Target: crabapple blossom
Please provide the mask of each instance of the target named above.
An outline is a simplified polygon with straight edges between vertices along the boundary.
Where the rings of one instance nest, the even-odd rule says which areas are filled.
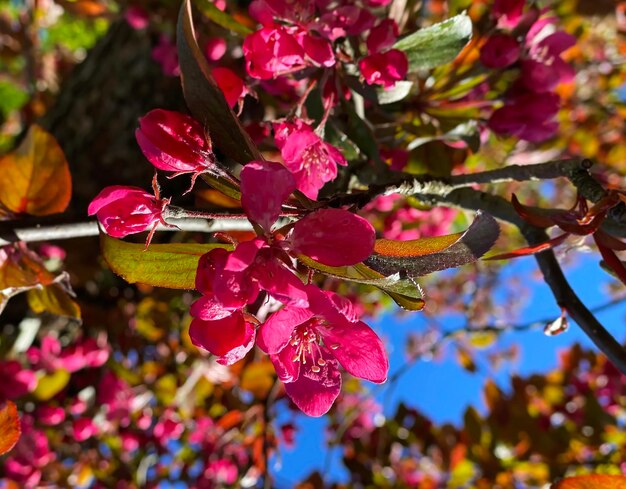
[[[341,376],[338,365],[357,377],[377,383],[386,381],[389,365],[382,342],[369,326],[358,320],[348,300],[331,292],[324,292],[309,284],[306,288],[310,305],[305,308],[287,306],[275,313],[260,327],[257,340],[260,348],[269,354],[280,380],[284,383],[287,394],[304,413],[311,416],[321,416],[328,411],[339,394],[341,386]]]
[[[157,168],[165,171],[174,172],[174,176],[186,173],[192,173],[192,185],[198,174],[207,171],[215,166],[215,158],[213,154],[211,141],[207,136],[202,125],[190,116],[178,112],[161,109],[154,109],[139,120],[139,127],[135,133],[136,139],[145,157]],[[229,93],[225,96],[230,97],[234,96],[233,79],[228,82],[224,81],[224,88],[228,85]]]
[[[346,166],[347,162],[339,150],[330,144],[325,142],[321,137],[316,134],[312,127],[300,120],[294,122],[283,122],[274,124],[275,135],[275,141],[280,150],[285,164],[295,177],[297,189],[304,193],[309,198],[316,199],[319,191],[327,182],[334,180],[337,176],[337,165]]]
[[[296,307],[308,307],[308,294],[300,278],[296,275],[293,262],[300,253],[309,256],[321,263],[332,266],[353,265],[366,259],[373,251],[375,236],[374,230],[366,220],[342,209],[322,209],[312,212],[291,226],[285,235],[271,230],[273,225],[280,215],[282,204],[295,189],[295,180],[287,168],[279,163],[263,161],[253,161],[245,166],[241,173],[242,206],[248,218],[257,228],[259,236],[253,240],[241,242],[230,252],[222,248],[213,249],[199,259],[196,277],[196,289],[204,295],[191,305],[191,313],[194,318],[189,332],[193,343],[219,356],[221,363],[231,364],[242,358],[251,348],[254,342],[254,328],[241,309],[256,300],[260,292],[264,291],[284,304]]]
[[[140,188],[121,186],[109,186],[102,190],[92,201],[88,207],[88,215],[95,215],[107,234],[113,237],[120,238],[133,234],[142,232],[152,227],[152,232],[160,222],[165,224],[163,214],[171,199],[161,199],[157,196],[152,195]]]

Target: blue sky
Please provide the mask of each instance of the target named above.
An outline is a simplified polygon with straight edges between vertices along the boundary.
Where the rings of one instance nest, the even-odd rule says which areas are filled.
[[[467,407],[471,405],[483,412],[482,388],[487,378],[493,378],[504,390],[508,390],[511,373],[524,376],[553,369],[557,366],[559,351],[577,342],[589,348],[596,348],[575,323],[571,322],[569,330],[556,336],[548,337],[540,329],[503,333],[496,344],[503,349],[514,343],[521,347],[520,361],[496,372],[487,372],[483,369],[473,374],[462,369],[453,355],[448,353],[442,360],[419,361],[402,377],[387,396],[387,386],[376,390],[377,398],[384,406],[384,414],[392,415],[400,401],[415,407],[437,423],[448,422],[459,424]],[[297,422],[296,450],[283,451],[273,467],[277,487],[290,487],[291,482],[301,479],[316,469],[323,469],[327,451],[325,440],[325,419],[309,419],[303,416]],[[592,308],[607,303],[606,286],[613,279],[598,266],[598,254],[576,253],[574,264],[565,270],[570,283],[588,308]],[[425,323],[419,313],[399,319],[392,314],[385,315],[371,325],[390,343],[390,373],[394,372],[406,362],[403,347],[408,334],[422,330]],[[560,312],[547,285],[540,280],[529,280],[532,293],[517,323],[525,323],[550,317],[556,318]],[[598,318],[620,342],[625,339],[626,302],[597,314]],[[509,263],[503,276],[528,275],[536,270],[536,263],[533,257],[524,257]],[[330,475],[334,479],[345,480],[347,474],[341,465],[339,452],[335,450]],[[446,328],[455,329],[463,325],[459,318],[440,318]]]

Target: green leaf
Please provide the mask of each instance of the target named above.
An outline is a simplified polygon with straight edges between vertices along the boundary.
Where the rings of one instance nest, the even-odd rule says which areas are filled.
[[[330,267],[317,262],[306,256],[303,255],[298,257],[299,261],[308,267],[319,271],[329,276],[343,280],[347,280],[358,283],[377,287],[389,295],[399,306],[412,311],[420,310],[424,307],[425,303],[422,297],[422,292],[417,284],[411,279],[401,278],[399,273],[387,277],[363,264],[358,264],[353,266],[337,267]]]
[[[405,241],[383,240],[377,240],[374,254],[363,263],[384,275],[388,276],[398,273],[402,276],[417,277],[429,274],[433,272],[461,266],[476,261],[494,245],[499,235],[499,227],[494,218],[487,214],[479,212],[471,225],[464,233],[438,237]]]
[[[413,86],[413,82],[409,81],[397,81],[394,86],[388,89],[382,89],[384,88],[377,89],[377,96],[379,104],[384,105],[393,103],[401,100],[408,96]]]
[[[202,0],[196,3],[197,7],[204,15],[217,24],[234,33],[244,36],[250,35],[253,31],[246,26],[240,23],[229,14],[218,9],[213,3],[208,0]]]
[[[101,248],[105,260],[113,272],[119,275],[130,283],[141,283],[160,287],[176,289],[194,289],[196,269],[200,256],[215,248],[222,248],[231,249],[231,245],[219,244],[152,244],[146,251],[144,244],[130,243],[115,239],[103,234],[101,238]]]
[[[419,30],[396,42],[394,48],[404,51],[407,55],[409,63],[409,70],[414,71],[422,69],[430,69],[451,62],[471,39],[472,35],[472,23],[467,14],[463,13],[447,20]]]
[[[187,105],[194,117],[207,128],[215,147],[234,161],[243,165],[250,161],[264,159],[226,101],[222,92],[211,75],[211,70],[205,57],[197,44],[192,18],[190,0],[186,0],[182,3],[177,26],[177,45],[183,92]]]

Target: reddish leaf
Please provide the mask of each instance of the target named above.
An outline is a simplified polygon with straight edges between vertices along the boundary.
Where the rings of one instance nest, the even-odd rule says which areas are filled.
[[[582,224],[569,212],[563,211],[564,212],[555,213],[552,217],[553,222],[562,229],[567,232],[579,235],[588,235],[593,233],[598,230],[606,215],[606,211],[604,211],[592,217],[592,218],[589,222]]]
[[[383,254],[376,252],[363,263],[382,274],[388,276],[398,273],[414,277],[422,276],[437,271],[455,267],[474,262],[491,248],[499,236],[499,227],[494,218],[487,214],[479,212],[472,224],[464,233],[427,240],[425,247],[423,239],[406,242],[385,240],[384,245],[378,248],[390,254]]]
[[[16,405],[11,401],[7,401],[5,405],[0,410],[0,455],[5,454],[13,448],[19,439],[21,432],[19,418]]]
[[[551,489],[626,489],[626,476],[612,475],[591,474],[591,475],[576,476],[563,479],[551,485]]]
[[[626,243],[605,232],[599,229],[594,235],[594,239],[603,246],[616,251],[626,251]]]
[[[17,214],[25,213],[36,216],[41,216],[63,212],[68,205],[71,195],[71,180],[69,168],[63,152],[53,136],[37,125],[32,125],[26,137],[14,151],[0,158],[0,203],[11,212]]]
[[[194,117],[207,127],[215,147],[233,160],[241,164],[254,160],[264,160],[260,153],[226,101],[222,92],[211,75],[211,70],[204,56],[197,43],[193,25],[190,0],[185,0],[182,5],[179,14],[177,29],[177,43],[180,69],[184,96],[188,106]]]
[[[531,255],[550,249],[563,243],[570,233],[564,233],[538,245],[518,249],[513,251],[484,258],[484,260],[499,260],[508,259]]]
[[[616,275],[625,285],[626,283],[626,268],[623,263],[617,256],[614,251],[606,247],[599,242],[595,234],[594,235],[594,239],[597,245],[601,255],[604,260],[606,264]]]
[[[555,224],[549,216],[540,213],[531,207],[521,204],[515,194],[512,194],[511,202],[517,213],[528,223],[537,227],[545,228],[553,226]]]

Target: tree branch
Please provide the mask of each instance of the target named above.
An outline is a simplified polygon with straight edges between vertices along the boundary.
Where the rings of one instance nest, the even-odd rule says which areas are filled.
[[[51,241],[90,236],[97,236],[100,232],[97,220],[88,221],[42,226],[37,226],[21,228],[8,228],[4,222],[0,229],[0,247],[18,241],[30,242]],[[176,228],[167,227],[162,225],[157,226],[157,231],[178,231],[207,232],[253,230],[248,220],[236,219],[218,219],[210,221],[198,219],[168,219],[168,223],[173,224]]]
[[[552,250],[547,250],[535,255],[539,267],[559,306],[565,308],[570,316],[581,328],[593,342],[610,360],[621,373],[626,374],[626,351],[585,306],[570,286]],[[544,230],[530,225],[523,220],[517,213],[510,202],[502,197],[475,190],[471,188],[460,188],[444,194],[416,194],[415,197],[431,204],[445,204],[472,210],[483,210],[500,219],[516,225],[531,246],[539,244],[548,240],[548,236]]]

